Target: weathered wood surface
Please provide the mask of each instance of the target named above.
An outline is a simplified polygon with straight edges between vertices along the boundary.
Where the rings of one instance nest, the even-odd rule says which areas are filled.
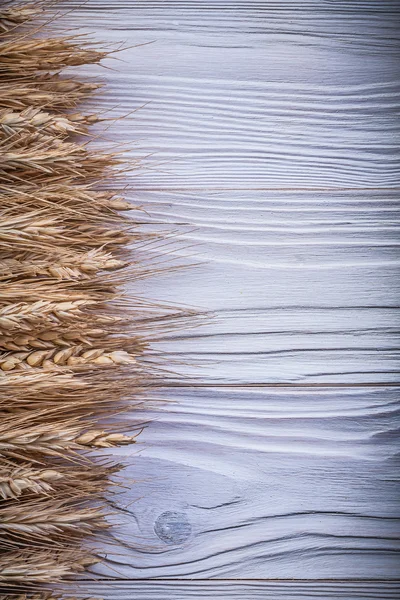
[[[106,42],[126,41],[126,45],[147,44],[124,51],[123,62],[110,61],[110,66],[119,70],[106,75],[110,85],[103,104],[126,113],[146,103],[131,119],[131,128],[120,122],[120,139],[131,143],[133,133],[140,142],[141,153],[155,153],[148,162],[149,170],[138,174],[137,185],[143,188],[213,188],[268,189],[272,188],[399,187],[398,173],[399,161],[396,145],[399,123],[395,116],[398,107],[400,59],[398,12],[366,13],[358,2],[353,11],[331,10],[332,4],[322,1],[308,7],[298,3],[297,10],[271,7],[266,0],[259,9],[226,10],[222,7],[195,10],[195,3],[190,3],[190,11],[165,3],[161,5],[126,3],[113,3],[113,11],[80,10],[70,18],[72,25],[88,24]]]
[[[108,61],[114,71],[98,71],[109,86],[96,106],[122,114],[135,112],[113,126],[113,141],[136,145],[130,156],[147,156],[131,180],[130,198],[147,209],[140,217],[146,228],[171,230],[165,259],[199,263],[197,267],[139,283],[139,291],[151,297],[199,307],[205,311],[204,325],[160,339],[155,344],[186,378],[157,396],[173,401],[142,417],[156,419],[144,432],[136,451],[119,450],[128,462],[128,476],[139,481],[119,497],[124,522],[116,535],[120,545],[109,552],[110,565],[102,574],[124,579],[163,578],[302,579],[395,578],[399,571],[400,506],[398,493],[399,341],[399,108],[400,84],[399,3],[395,0],[345,1],[193,0],[90,0],[83,5],[75,0],[64,3],[66,9],[77,7],[62,23],[92,31],[99,40],[140,46],[126,50],[120,62]],[[105,583],[100,593],[106,597],[175,598],[219,597],[234,598],[400,598],[399,583],[255,582],[124,582],[117,587]]]
[[[103,573],[120,577],[174,577],[207,578],[211,577],[300,578],[395,577],[397,572],[400,528],[398,517],[398,465],[399,389],[394,387],[361,388],[266,388],[233,386],[189,389],[169,389],[162,397],[169,401],[154,414],[155,419],[144,432],[136,450],[119,449],[120,456],[128,456],[126,475],[137,483],[118,496],[118,503],[125,508],[115,537],[125,545],[109,552],[110,568]],[[131,414],[132,430],[137,424],[137,415]]]
[[[399,310],[386,308],[350,309],[337,308],[332,310],[303,308],[250,308],[220,311],[217,316],[211,319],[209,324],[192,332],[188,331],[168,336],[153,345],[174,365],[175,372],[183,374],[195,383],[240,383],[260,384],[281,383],[309,383],[313,384],[330,383],[399,383]]]
[[[81,585],[81,595],[89,594],[100,595],[106,600],[131,600],[135,597],[139,600],[157,600],[169,598],[176,600],[192,600],[216,598],[222,598],[226,600],[298,600],[298,598],[332,600],[365,600],[370,599],[389,600],[395,600],[399,598],[399,581],[342,582],[322,581],[315,582],[305,581],[301,582],[227,581],[194,581],[188,582],[176,581],[143,581],[105,582],[100,585],[93,584]]]

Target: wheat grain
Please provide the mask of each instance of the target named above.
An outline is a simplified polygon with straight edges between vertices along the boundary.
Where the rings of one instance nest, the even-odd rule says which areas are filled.
[[[35,494],[47,494],[53,490],[54,483],[63,478],[63,474],[53,469],[44,469],[40,470],[24,467],[11,468],[6,475],[0,468],[0,495],[3,499],[16,498],[20,497],[24,492],[28,491]]]
[[[44,75],[40,76],[32,77],[30,82],[25,76],[23,81],[16,80],[13,82],[5,84],[0,81],[0,106],[3,108],[9,108],[19,110],[29,107],[51,108],[58,110],[75,108],[79,103],[92,95],[97,90],[101,88],[101,84],[61,79],[56,75]]]
[[[42,12],[42,9],[37,2],[22,6],[0,10],[0,32],[7,33],[14,28],[31,20],[37,16]]]
[[[56,114],[51,114],[36,107],[29,107],[22,111],[18,112],[8,109],[0,110],[0,137],[14,136],[16,133],[29,131],[33,133],[38,132],[59,137],[74,134],[87,134],[87,129],[86,124],[91,124],[97,121],[97,117],[94,115],[89,117],[78,114],[69,116]]]
[[[26,303],[22,302],[14,304],[9,304],[0,308],[0,332],[3,334],[7,332],[18,330],[23,331],[29,331],[32,325],[56,325],[65,322],[69,322],[84,317],[83,309],[93,304],[91,301],[79,300],[60,302],[52,302],[40,300],[33,303]]]
[[[85,39],[72,36],[46,37],[40,28],[21,27],[42,10],[42,1],[0,10],[0,444],[0,588],[25,594],[35,592],[37,584],[53,583],[81,571],[98,561],[90,550],[84,551],[88,536],[106,532],[105,510],[107,494],[121,465],[99,460],[99,450],[134,443],[137,435],[125,435],[116,417],[126,409],[142,408],[144,387],[155,383],[161,372],[144,355],[147,338],[177,325],[182,315],[173,309],[125,295],[125,285],[159,268],[147,258],[145,244],[158,238],[141,232],[134,220],[119,212],[137,208],[115,189],[126,176],[120,152],[97,150],[80,139],[91,140],[90,127],[100,116],[81,113],[77,105],[101,86],[62,75],[62,68],[100,61],[107,52],[95,50]]]
[[[64,550],[35,550],[35,552],[28,550],[4,553],[0,553],[0,586],[6,587],[19,586],[35,583],[53,583],[61,581],[66,576],[81,572],[86,568],[99,562],[99,559],[89,552],[74,550],[62,549]]]
[[[11,77],[21,71],[27,74],[39,71],[50,71],[69,66],[76,66],[84,64],[99,63],[108,53],[91,49],[89,44],[84,45],[83,40],[76,44],[74,36],[66,36],[62,38],[39,38],[29,39],[22,35],[20,39],[7,41],[0,45],[0,78],[5,76]]]
[[[0,369],[3,371],[11,371],[15,369],[24,370],[34,367],[41,367],[50,370],[66,366],[71,368],[84,365],[101,366],[114,366],[124,364],[134,364],[136,361],[133,356],[124,351],[115,351],[109,352],[105,349],[99,348],[92,348],[88,350],[81,346],[69,346],[71,347],[61,349],[39,350],[24,352],[19,352],[0,354]]]
[[[85,503],[80,499],[75,500],[71,499],[56,501],[52,499],[36,499],[32,501],[21,501],[17,504],[6,504],[0,507],[0,548],[17,548],[28,543],[32,545],[48,545],[48,541],[55,537],[61,537],[66,545],[75,544],[75,538],[89,535],[94,531],[99,531],[108,527],[103,510],[98,507],[80,506]]]

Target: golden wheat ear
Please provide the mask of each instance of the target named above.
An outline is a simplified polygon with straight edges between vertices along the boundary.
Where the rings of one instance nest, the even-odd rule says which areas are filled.
[[[138,211],[118,190],[123,169],[123,156],[110,150],[94,150],[91,145],[91,125],[100,119],[97,114],[86,114],[79,104],[100,87],[99,83],[63,75],[63,68],[102,61],[107,52],[97,49],[83,37],[45,35],[46,3],[8,2],[0,11],[0,522],[0,596],[1,600],[56,600],[51,594],[56,583],[92,567],[99,559],[95,546],[107,536],[110,496],[124,481],[117,475],[122,465],[100,458],[101,449],[135,443],[138,427],[126,436],[120,422],[124,411],[142,407],[144,386],[158,382],[163,370],[145,357],[148,340],[165,330],[179,326],[183,314],[173,308],[155,305],[127,294],[126,284],[158,271],[153,247],[146,263],[146,249],[157,239],[141,232],[128,210]],[[44,586],[51,588],[47,594],[38,591]],[[39,25],[33,20],[40,15]]]
[[[11,2],[5,2],[4,8],[0,8],[0,36],[4,36],[23,24],[27,23],[39,15],[43,12],[43,3],[39,2],[35,2],[31,3],[27,2],[22,4],[17,5]]]

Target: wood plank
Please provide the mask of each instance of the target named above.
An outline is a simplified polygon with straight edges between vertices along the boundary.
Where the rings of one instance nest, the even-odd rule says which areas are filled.
[[[149,356],[157,356],[160,351],[165,362],[171,366],[176,374],[184,375],[184,382],[252,384],[292,383],[345,383],[353,385],[357,383],[400,383],[400,361],[400,314],[398,309],[296,309],[284,308],[247,310],[221,311],[205,325],[179,334],[161,336],[153,341]]]
[[[238,163],[220,159],[225,147],[258,148],[261,157],[289,174],[294,157],[282,157],[281,147],[287,148],[300,134],[302,148],[316,152],[316,160],[307,153],[302,156],[307,170],[313,163],[320,171],[320,138],[343,153],[343,136],[352,136],[350,147],[379,153],[379,185],[387,160],[387,141],[398,127],[394,114],[400,88],[380,68],[378,84],[358,84],[346,77],[338,86],[326,81],[323,69],[299,70],[285,50],[303,42],[312,54],[328,43],[330,53],[343,52],[345,56],[366,52],[364,32],[375,36],[380,59],[391,64],[394,47],[382,49],[394,20],[386,14],[379,18],[353,11],[351,21],[339,11],[326,11],[329,18],[320,20],[308,6],[292,19],[266,4],[267,11],[228,12],[224,10],[189,12],[165,3],[163,10],[151,3],[144,10],[135,3],[108,15],[87,12],[92,26],[111,40],[125,30],[131,39],[157,32],[157,43],[128,51],[120,73],[107,73],[111,93],[103,99],[104,106],[115,106],[116,99],[124,113],[150,99],[150,103],[132,116],[132,124],[116,124],[116,138],[131,141],[133,132],[149,150],[170,154],[169,143],[185,154],[185,172],[151,170],[135,179],[134,201],[144,203],[147,222],[171,223],[175,239],[166,246],[168,260],[192,253],[202,266],[175,276],[141,283],[140,291],[156,299],[182,302],[216,314],[211,325],[157,345],[175,365],[175,370],[197,381],[246,383],[297,382],[386,383],[399,381],[397,313],[393,310],[386,315],[394,326],[379,328],[380,311],[399,306],[398,190],[295,191],[172,191],[180,185],[238,186],[257,186],[274,185],[266,167],[260,164],[260,172],[268,176],[268,183],[247,172],[247,159],[238,154]],[[263,72],[248,71],[223,45],[224,35],[237,41],[251,37],[247,48]],[[271,64],[262,53],[273,37],[284,57],[283,83],[274,81]],[[208,60],[207,36],[214,37],[219,27],[223,35],[211,49],[234,69],[235,78],[219,79],[220,63]],[[215,152],[216,171],[210,180],[197,179],[198,157],[210,151]],[[199,65],[204,63],[213,77],[205,86],[197,67],[185,62],[188,44]],[[299,309],[296,318],[279,333],[270,334],[289,309]],[[269,145],[272,139],[280,156],[270,161]],[[353,327],[362,312],[363,326],[359,336]],[[147,191],[142,187],[162,185],[171,191]],[[331,332],[323,323],[337,319],[337,331]],[[370,175],[375,168],[368,158],[362,169]],[[307,185],[320,186],[323,182],[311,175]],[[353,172],[358,184],[362,183],[358,166]],[[378,135],[385,137],[385,151],[379,145]],[[157,55],[141,55],[153,47]],[[80,20],[81,11],[67,18]],[[351,172],[356,163],[352,158],[348,164]],[[299,82],[288,82],[294,72]],[[309,82],[309,76],[318,78],[318,84]],[[393,162],[393,173],[397,178],[398,168]],[[363,63],[372,73],[372,62]],[[234,97],[238,99],[240,110],[235,109]],[[295,129],[286,137],[287,126]],[[341,172],[334,160],[334,173]]]
[[[135,188],[272,188],[395,187],[400,185],[396,138],[399,128],[396,112],[399,102],[400,46],[397,42],[397,12],[363,13],[358,4],[346,12],[320,9],[316,13],[311,5],[295,12],[279,10],[265,1],[259,9],[235,11],[220,9],[191,11],[169,3],[139,5],[125,2],[114,12],[79,9],[68,14],[62,22],[78,30],[85,20],[98,37],[108,43],[145,44],[124,51],[120,63],[112,59],[107,64],[115,70],[107,73],[108,88],[98,108],[118,107],[121,114],[142,106],[129,120],[116,124],[114,132],[122,142],[138,141],[140,147],[130,156],[153,154],[145,162],[146,168],[135,177]],[[85,71],[93,75],[92,66]]]
[[[182,10],[233,10],[249,11],[256,9],[283,11],[289,10],[298,13],[303,11],[318,10],[326,15],[338,13],[342,14],[348,11],[353,14],[358,10],[361,15],[372,10],[374,13],[389,12],[396,14],[400,12],[397,0],[335,0],[335,2],[321,2],[321,0],[303,0],[300,5],[299,0],[246,0],[246,4],[241,0],[115,0],[111,6],[106,0],[91,0],[83,5],[79,0],[68,0],[68,6],[75,9],[84,10],[104,10],[108,13],[125,9],[134,10],[146,8],[152,10],[161,8],[168,11],[176,7]]]
[[[130,600],[134,598],[141,600],[195,600],[205,598],[222,598],[226,600],[254,600],[271,598],[273,600],[297,600],[301,598],[320,598],[327,600],[395,600],[399,598],[400,592],[400,581],[360,581],[342,582],[322,581],[316,582],[294,581],[281,582],[273,581],[267,582],[253,581],[249,582],[229,581],[146,581],[135,581],[122,582],[114,581],[110,582],[83,584],[78,588],[77,595],[86,597],[90,595],[100,596],[106,600]]]
[[[356,246],[363,242],[373,246],[392,245],[398,243],[399,217],[400,212],[399,199],[399,190],[382,189],[366,190],[349,189],[343,190],[290,190],[286,191],[270,190],[217,191],[208,189],[201,191],[137,191],[133,186],[128,192],[128,197],[135,203],[142,201],[146,208],[146,213],[134,215],[146,223],[166,223],[191,226],[198,228],[207,226],[212,227],[219,233],[219,229],[228,230],[261,231],[266,233],[264,243],[272,241],[281,246],[296,240],[305,244],[330,242]]]
[[[141,291],[156,300],[160,298],[206,309],[204,325],[193,330],[163,338],[154,347],[177,365],[178,372],[204,382],[266,383],[277,382],[325,382],[370,383],[399,381],[399,283],[398,192],[378,190],[366,193],[361,191],[307,192],[224,191],[190,192],[132,192],[132,201],[144,201],[146,213],[143,217],[151,231],[164,221],[173,233],[165,248],[170,262],[198,262],[197,266],[181,272],[141,283]]]
[[[236,191],[172,192],[132,192],[132,202],[144,202],[146,213],[141,217],[151,231],[161,227],[159,223],[168,223],[164,229],[172,235],[165,247],[167,264],[199,263],[188,270],[142,282],[139,289],[149,297],[196,306],[205,311],[204,323],[195,329],[161,339],[153,346],[176,364],[176,370],[196,381],[231,383],[311,382],[371,383],[399,381],[399,298],[398,191],[374,191],[294,192]]]
[[[105,576],[123,578],[305,578],[394,578],[398,573],[398,556],[400,549],[400,515],[398,499],[398,457],[399,397],[398,388],[345,389],[218,388],[166,390],[162,397],[167,403],[144,418],[153,420],[143,433],[135,450],[122,448],[112,453],[127,462],[125,477],[136,483],[121,491],[116,499],[123,512],[117,515],[116,546],[107,548],[108,565],[100,571]],[[126,415],[134,431],[141,415]]]
[[[147,212],[144,220],[170,223],[169,231],[174,235],[166,249],[168,256],[191,256],[191,262],[199,261],[202,265],[187,273],[182,272],[167,285],[164,279],[150,284],[145,288],[160,297],[182,301],[214,310],[229,309],[287,307],[398,307],[399,291],[397,281],[399,262],[398,230],[399,226],[397,192],[378,191],[374,192],[351,191],[330,193],[245,191],[203,192],[135,192],[131,193],[133,202],[143,201]]]
[[[134,158],[151,152],[131,181],[133,199],[146,205],[145,227],[173,229],[164,253],[171,264],[193,253],[199,267],[140,283],[140,294],[201,307],[215,319],[192,331],[160,339],[154,344],[176,368],[203,387],[168,389],[158,395],[169,402],[152,413],[126,415],[127,423],[134,430],[139,420],[153,419],[134,451],[122,448],[114,453],[126,462],[131,485],[115,499],[121,510],[115,546],[107,547],[108,567],[99,571],[105,577],[129,578],[380,579],[376,582],[131,582],[96,588],[103,595],[147,598],[252,597],[398,598],[399,583],[380,580],[398,576],[400,527],[398,492],[398,388],[383,384],[399,382],[398,305],[398,193],[400,185],[397,139],[399,95],[398,3],[391,0],[352,2],[226,0],[116,0],[91,0],[63,20],[79,33],[83,23],[104,41],[145,45],[125,51],[124,62],[108,62],[116,71],[85,70],[89,76],[101,72],[109,87],[95,109],[118,107],[117,115],[141,108],[113,128],[113,140],[139,144],[129,155]],[[260,387],[256,384],[299,384],[298,388]],[[339,383],[350,387],[316,387]]]

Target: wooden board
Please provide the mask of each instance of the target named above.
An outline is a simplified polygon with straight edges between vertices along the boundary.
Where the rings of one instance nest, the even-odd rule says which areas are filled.
[[[118,577],[122,583],[106,583],[89,591],[110,598],[267,598],[400,598],[399,573],[400,510],[398,478],[399,356],[399,112],[400,83],[399,4],[394,0],[335,1],[215,0],[90,0],[84,4],[69,0],[62,23],[114,44],[136,45],[106,64],[114,70],[98,71],[109,87],[94,106],[117,116],[131,112],[127,119],[113,124],[109,137],[130,147],[129,157],[142,159],[130,180],[129,197],[147,210],[137,216],[147,230],[170,232],[164,250],[166,265],[197,263],[194,267],[135,284],[135,293],[197,307],[205,312],[197,328],[154,339],[153,348],[183,378],[171,378],[167,390],[148,393],[167,402],[155,411],[127,416],[127,427],[136,428],[138,420],[151,420],[135,450],[119,449],[132,484],[118,498],[122,522],[116,532],[117,547],[107,548],[108,565],[101,570],[102,577]],[[93,67],[82,71],[95,75]]]
[[[195,10],[196,3],[189,2],[190,11],[175,3],[113,3],[114,11],[98,11],[99,3],[71,14],[68,21],[72,27],[86,25],[107,43],[143,44],[125,51],[120,62],[110,59],[107,64],[115,70],[105,76],[110,85],[103,99],[104,107],[118,107],[122,114],[146,104],[131,116],[131,127],[122,122],[117,127],[121,140],[132,144],[132,133],[140,146],[135,155],[153,154],[146,164],[148,168],[137,175],[136,184],[142,188],[238,188],[243,189],[266,188],[399,187],[396,139],[399,123],[395,116],[399,98],[400,46],[397,42],[399,11],[363,13],[363,2],[351,11],[332,10],[332,2],[298,3],[295,11],[291,2],[284,11],[275,3],[259,2],[257,7],[227,10],[220,6]]]
[[[159,192],[143,192],[136,194],[146,205],[145,220],[159,227],[160,222],[168,222],[173,234],[166,248],[171,264],[197,262],[196,266],[172,278],[167,276],[141,284],[141,289],[150,296],[207,308],[203,327],[178,335],[154,346],[181,364],[175,369],[197,381],[229,383],[313,382],[320,383],[386,383],[399,381],[399,276],[398,215],[397,192],[389,191],[311,192],[268,192],[251,190],[195,193]]]
[[[133,580],[124,582],[105,582],[100,585],[92,584],[82,585],[78,590],[78,594],[84,596],[89,594],[100,595],[106,600],[130,600],[134,597],[140,600],[157,600],[171,597],[175,600],[194,600],[214,598],[222,598],[226,600],[266,600],[298,600],[299,598],[331,600],[364,600],[368,599],[395,600],[399,598],[400,582],[396,581],[341,582],[323,581],[318,582],[296,581],[281,582],[247,581],[203,581],[199,582],[169,581],[148,581]]]
[[[167,336],[153,344],[152,356],[156,351],[163,353],[163,360],[173,366],[174,371],[194,383],[230,383],[269,384],[273,383],[350,384],[399,383],[399,343],[398,310],[385,308],[367,309],[313,309],[284,307],[280,308],[253,308],[219,311],[217,315],[209,317],[209,325]]]
[[[306,572],[314,578],[397,577],[400,526],[398,518],[398,443],[396,431],[400,426],[399,388],[294,388],[220,387],[171,389],[161,397],[168,402],[148,417],[153,418],[134,450],[121,448],[117,453],[127,461],[126,476],[137,482],[117,497],[125,512],[116,518],[121,524],[115,535],[121,545],[108,551],[109,566],[103,569],[104,575],[121,577],[250,578],[302,578]],[[131,414],[132,430],[137,426],[138,415]]]

